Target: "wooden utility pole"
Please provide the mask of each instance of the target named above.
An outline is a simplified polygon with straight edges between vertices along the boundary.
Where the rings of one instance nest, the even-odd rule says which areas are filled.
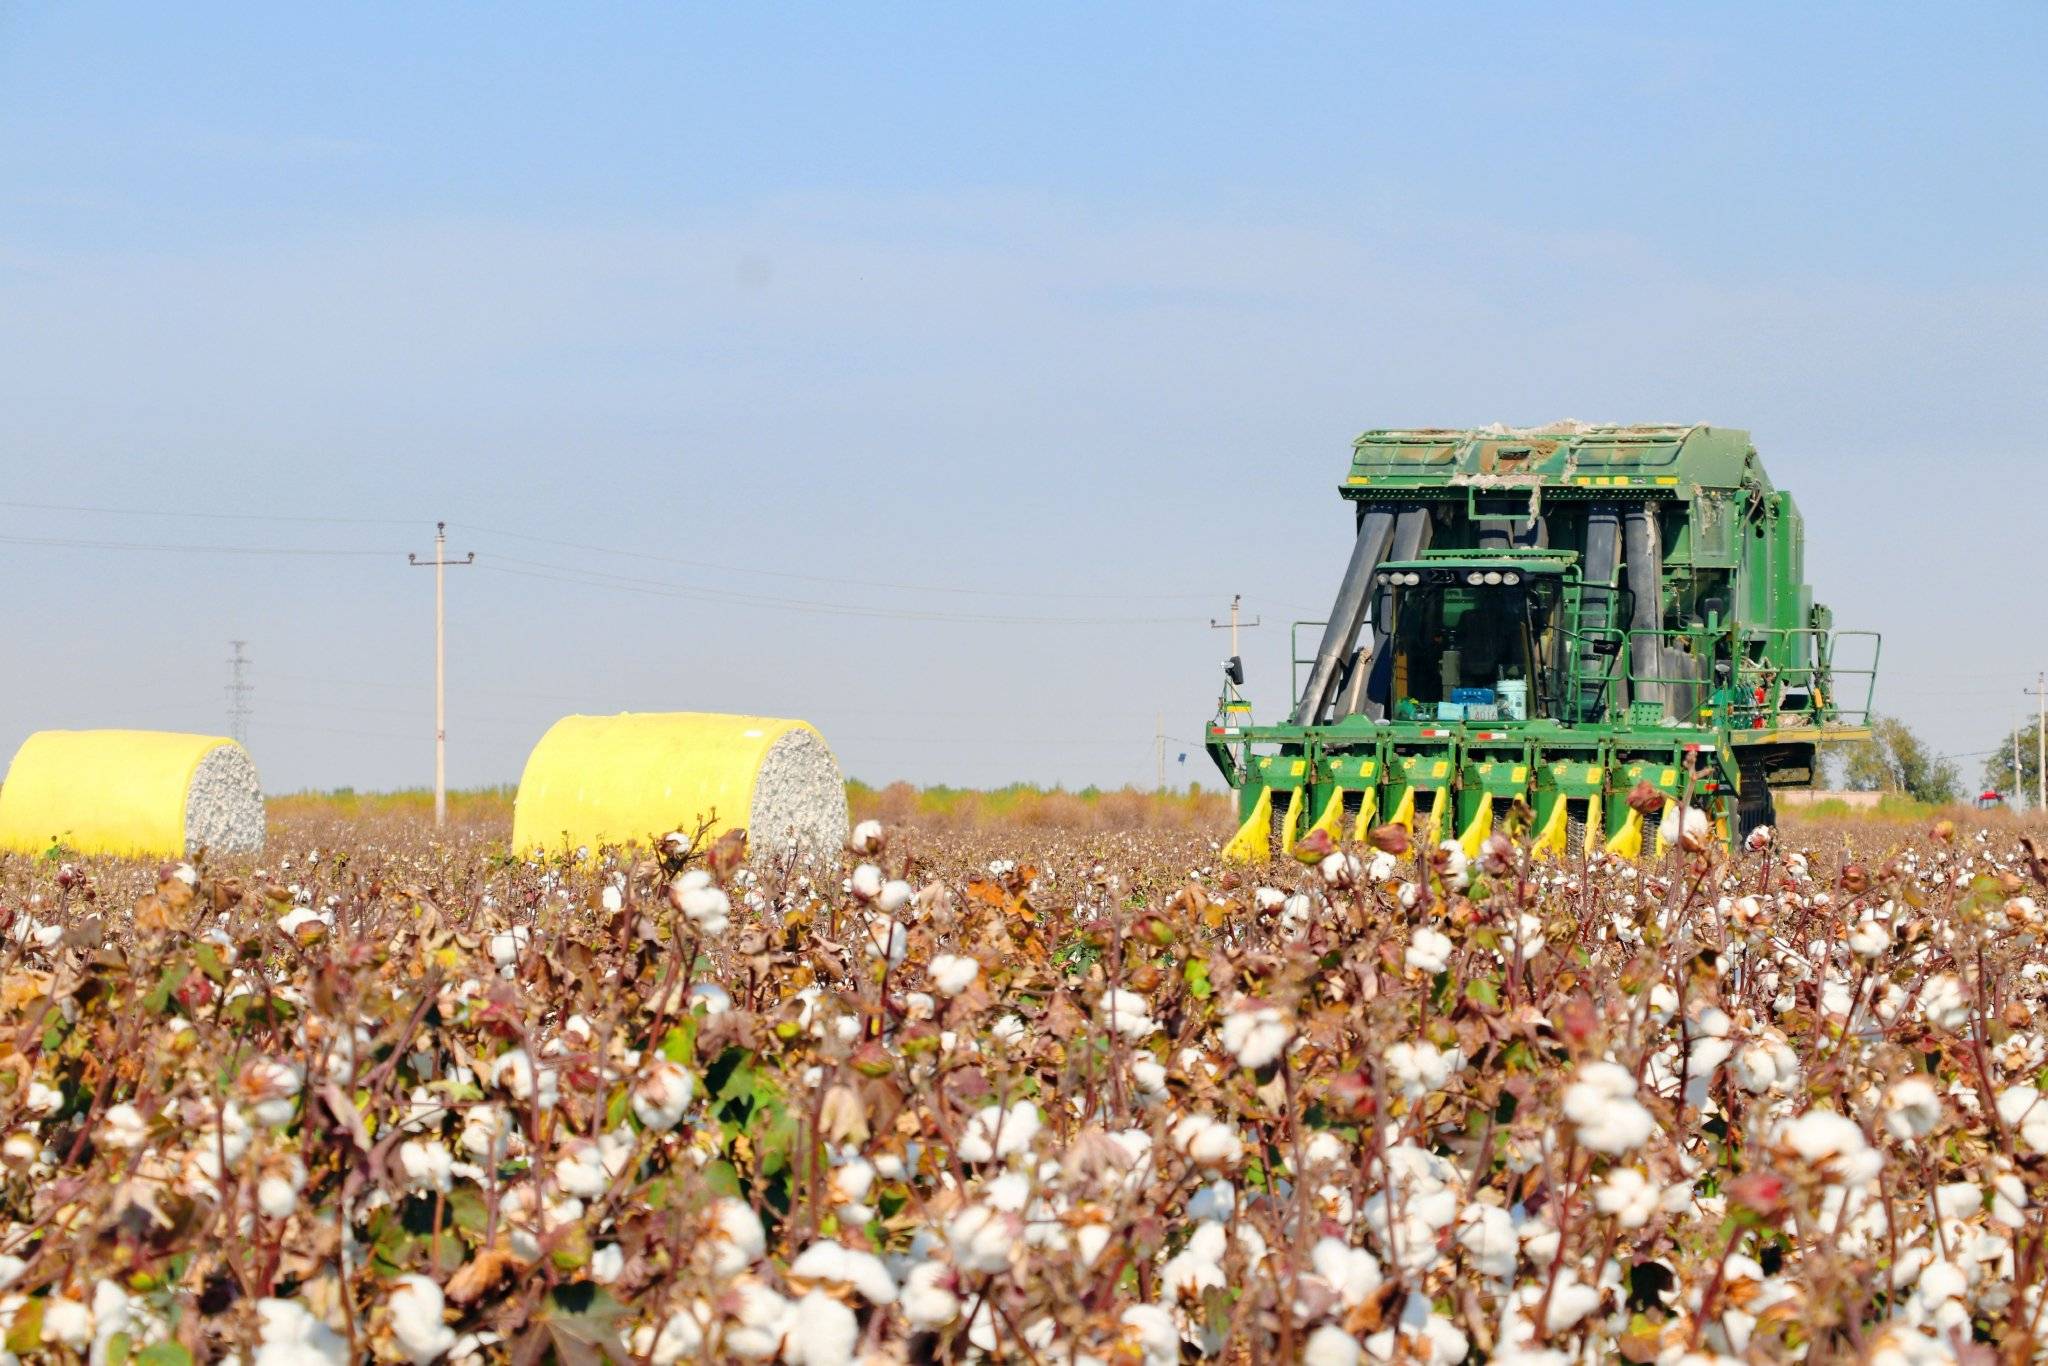
[[[2048,807],[2048,672],[2038,673],[2035,688],[2025,690],[2037,699],[2037,784],[2035,810],[2038,814]],[[2019,786],[2020,761],[2016,742],[2014,755],[2015,787]]]
[[[434,812],[437,829],[445,824],[446,806],[445,751],[445,568],[451,565],[466,565],[475,563],[474,551],[458,562],[449,560],[445,552],[445,522],[437,522],[434,558],[430,561],[420,561],[415,554],[408,554],[408,564],[420,567],[435,567],[435,769]]]
[[[1259,626],[1262,619],[1255,619],[1248,623],[1240,623],[1241,594],[1234,594],[1230,608],[1228,624],[1212,619],[1210,625],[1212,629],[1228,629],[1231,633],[1231,654],[1233,658],[1240,656],[1239,641],[1239,633],[1241,626],[1246,629]]]

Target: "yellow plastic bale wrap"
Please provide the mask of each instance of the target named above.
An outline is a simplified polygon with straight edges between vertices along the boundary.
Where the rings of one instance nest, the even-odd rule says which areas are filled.
[[[848,817],[844,783],[835,759],[817,731],[802,720],[684,712],[565,717],[550,728],[533,750],[523,771],[515,805],[513,843],[518,850],[581,848],[646,841],[675,829],[690,833],[704,820],[714,820],[713,833],[742,826],[755,854],[831,857],[846,839]]]
[[[81,853],[183,858],[203,848],[214,855],[233,855],[261,852],[265,817],[256,767],[241,746],[222,736],[127,730],[50,731],[33,733],[16,752],[0,790],[0,847],[38,853],[56,843]]]

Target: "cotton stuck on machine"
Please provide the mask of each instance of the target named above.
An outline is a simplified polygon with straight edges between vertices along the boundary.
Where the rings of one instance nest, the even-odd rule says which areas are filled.
[[[1591,847],[1629,858],[1659,849],[1661,826],[1628,803],[1638,784],[1702,810],[1729,843],[1774,818],[1772,788],[1813,785],[1820,743],[1864,738],[1880,643],[1872,632],[1838,632],[1805,583],[1802,521],[1790,495],[1773,488],[1745,431],[1705,426],[1558,426],[1536,429],[1370,431],[1358,439],[1342,494],[1355,510],[1357,534],[1328,622],[1296,624],[1321,631],[1311,654],[1295,648],[1293,711],[1284,722],[1254,724],[1235,659],[1205,745],[1239,798],[1240,829],[1224,851],[1234,861],[1263,861],[1317,828],[1342,841],[1394,822],[1429,840],[1459,838],[1472,853],[1519,799],[1529,806],[1538,854],[1570,858]]]

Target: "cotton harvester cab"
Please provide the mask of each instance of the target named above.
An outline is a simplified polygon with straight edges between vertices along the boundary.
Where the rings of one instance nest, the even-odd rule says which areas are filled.
[[[1727,842],[1775,819],[1772,788],[1813,785],[1820,743],[1865,738],[1879,642],[1872,632],[1838,632],[1804,581],[1803,523],[1790,495],[1773,488],[1745,431],[1704,426],[1558,426],[1540,429],[1370,431],[1358,439],[1342,493],[1355,509],[1357,534],[1331,613],[1312,652],[1295,651],[1294,710],[1282,724],[1254,724],[1235,660],[1205,746],[1238,796],[1241,825],[1225,857],[1261,862],[1318,827],[1337,840],[1361,839],[1373,825],[1398,822],[1429,841],[1459,838],[1473,853],[1519,798],[1529,806],[1538,854],[1573,858],[1590,847],[1633,858],[1661,842],[1627,798],[1639,783],[1704,811]],[[1837,645],[1853,636],[1855,662],[1836,662]]]

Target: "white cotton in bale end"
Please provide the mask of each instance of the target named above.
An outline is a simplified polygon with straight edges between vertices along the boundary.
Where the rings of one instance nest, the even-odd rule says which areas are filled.
[[[796,728],[783,734],[767,749],[756,775],[748,827],[750,846],[758,853],[774,858],[794,858],[814,861],[834,858],[848,835],[849,812],[844,779],[833,753],[816,731]]]
[[[250,755],[238,745],[221,745],[207,752],[194,770],[186,799],[186,854],[195,854],[203,849],[213,856],[253,855],[262,852],[265,839],[265,810],[259,776]]]

